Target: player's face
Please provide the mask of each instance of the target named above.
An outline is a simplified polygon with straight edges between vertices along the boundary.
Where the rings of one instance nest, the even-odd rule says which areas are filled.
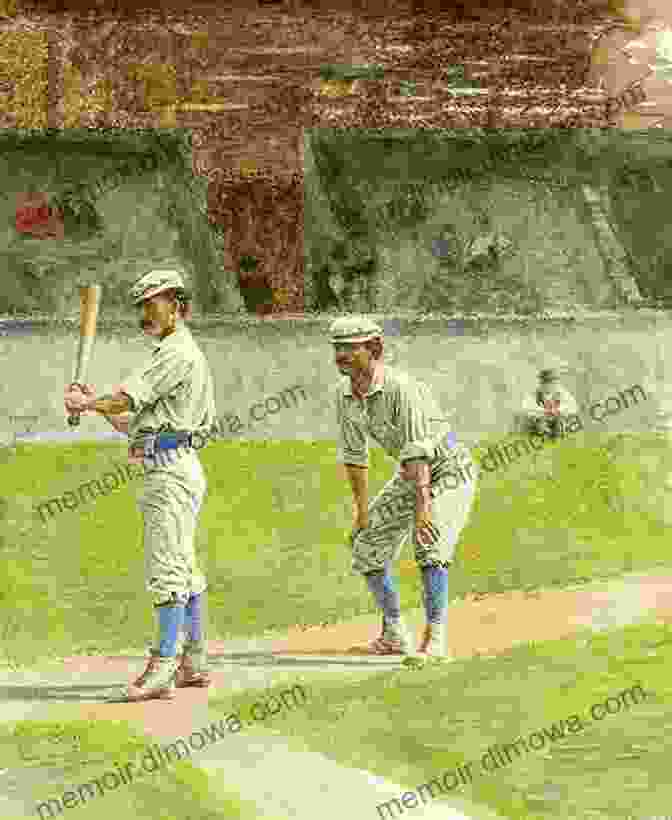
[[[140,328],[149,336],[162,338],[174,328],[174,320],[176,308],[174,301],[164,293],[160,293],[142,302],[137,308],[142,312],[142,317],[140,321]]]
[[[364,343],[336,343],[334,346],[335,363],[340,372],[344,375],[350,375],[368,369],[371,361],[371,354],[366,348]]]

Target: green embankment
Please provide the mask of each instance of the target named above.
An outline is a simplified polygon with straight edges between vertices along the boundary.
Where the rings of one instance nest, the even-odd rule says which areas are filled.
[[[5,656],[0,662],[24,663],[43,655],[60,657],[78,653],[112,653],[135,648],[142,652],[153,633],[152,612],[144,587],[141,518],[134,501],[142,480],[137,478],[93,500],[84,490],[84,503],[51,515],[39,504],[82,486],[125,463],[125,449],[83,443],[75,447],[21,445],[0,467],[0,482],[6,499],[0,545],[5,578],[0,588],[0,645]],[[337,469],[333,442],[221,442],[201,451],[210,486],[196,542],[209,578],[213,636],[247,636],[300,624],[341,621],[375,609],[360,577],[352,574],[347,536],[351,520],[350,486]],[[503,470],[483,474],[472,518],[462,537],[449,581],[452,599],[476,592],[487,594],[514,588],[548,587],[669,564],[665,503],[671,455],[661,439],[619,435],[600,438],[581,432],[531,455],[523,455]],[[372,450],[371,495],[384,485],[392,469],[380,450]],[[409,609],[419,606],[419,575],[404,571],[401,576],[402,604]],[[402,558],[412,559],[410,544],[405,546]]]
[[[487,806],[509,820],[625,820],[666,816],[672,800],[672,782],[669,775],[669,735],[672,730],[672,703],[669,671],[672,648],[672,628],[662,623],[649,623],[601,634],[584,633],[573,638],[520,646],[495,657],[476,657],[414,671],[396,669],[354,680],[352,674],[333,681],[311,681],[309,699],[304,709],[281,712],[265,730],[282,734],[293,748],[320,752],[346,766],[362,769],[403,786],[398,805],[371,800],[371,806],[362,806],[362,815],[383,820],[416,815],[424,805],[455,797]],[[211,701],[211,708],[230,712],[254,696],[249,690],[244,695]]]
[[[153,741],[141,735],[124,722],[72,719],[65,708],[60,707],[61,717],[46,721],[25,721],[0,725],[0,755],[4,767],[17,776],[18,793],[23,793],[29,784],[35,807],[28,814],[15,815],[5,820],[25,820],[29,817],[68,817],[68,809],[75,809],[71,816],[95,817],[99,820],[116,820],[121,816],[142,820],[164,820],[168,818],[187,818],[193,820],[252,820],[258,815],[254,804],[239,797],[235,789],[208,775],[188,759],[178,760],[176,752],[160,759],[166,764],[148,773],[141,768],[142,757],[151,749]],[[116,763],[124,774],[120,778]],[[130,778],[128,763],[133,763]]]

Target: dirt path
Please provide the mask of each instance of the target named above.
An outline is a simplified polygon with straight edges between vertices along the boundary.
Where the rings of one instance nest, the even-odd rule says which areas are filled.
[[[672,621],[672,572],[636,574],[570,589],[506,593],[484,599],[454,602],[450,610],[450,646],[458,659],[480,654],[497,654],[523,642],[561,638],[585,630],[598,631],[620,627],[651,616]],[[210,773],[225,773],[224,781],[258,804],[259,817],[287,817],[332,816],[375,817],[375,806],[400,794],[405,788],[373,777],[370,773],[348,769],[317,753],[291,751],[281,737],[241,732],[194,753],[191,759]],[[172,742],[210,724],[216,716],[208,710],[208,691],[179,691],[176,701],[138,704],[114,704],[103,702],[111,690],[126,683],[144,664],[140,656],[74,657],[17,672],[0,670],[0,718],[43,720],[66,707],[72,716],[100,720],[130,720],[157,742]],[[215,684],[209,694],[241,691],[282,682],[292,685],[300,674],[303,681],[346,675],[358,677],[399,665],[397,660],[353,657],[347,650],[376,634],[380,623],[376,616],[364,616],[345,624],[304,629],[249,640],[213,641],[210,646]],[[36,773],[4,772],[5,800],[24,805],[27,813],[35,812],[35,802],[48,783],[35,783]],[[437,817],[440,809],[442,820],[489,820],[495,815],[462,799],[414,810],[414,816]],[[423,614],[417,610],[409,615],[409,622],[420,632]],[[335,788],[339,801],[324,800]]]

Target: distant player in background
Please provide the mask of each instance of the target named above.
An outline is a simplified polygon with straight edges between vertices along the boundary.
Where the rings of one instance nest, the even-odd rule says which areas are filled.
[[[538,387],[534,393],[526,396],[523,401],[523,432],[540,434],[550,439],[560,438],[565,432],[567,417],[578,415],[578,407],[574,396],[561,384],[557,371],[553,369],[544,369],[540,371]]]

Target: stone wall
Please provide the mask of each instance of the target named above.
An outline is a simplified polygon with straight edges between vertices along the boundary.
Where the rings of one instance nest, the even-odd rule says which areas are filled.
[[[564,383],[585,407],[641,384],[648,397],[623,412],[605,416],[604,423],[587,423],[585,429],[646,432],[672,430],[671,366],[665,351],[672,343],[672,326],[666,313],[643,312],[541,321],[504,320],[452,322],[398,318],[396,329],[389,326],[385,341],[385,361],[412,373],[432,386],[441,405],[461,437],[473,443],[485,434],[504,435],[511,430],[523,393],[535,389],[538,370],[548,366],[561,368]],[[193,332],[207,356],[214,374],[218,415],[239,416],[245,430],[238,435],[254,438],[325,440],[335,438],[333,392],[338,381],[325,320],[291,319],[281,323],[221,321],[193,322]],[[0,335],[0,355],[6,363],[6,374],[0,389],[0,427],[7,428],[10,415],[38,416],[35,430],[67,430],[62,401],[63,386],[71,380],[78,328],[73,325],[46,325],[42,331],[28,335]],[[102,393],[117,385],[150,354],[150,342],[127,325],[101,324],[88,379]],[[274,401],[252,422],[250,407],[297,385],[303,385],[306,397],[281,411]],[[102,418],[82,419],[81,433],[110,430]]]
[[[513,131],[495,132],[491,137],[473,130],[456,129],[437,138],[367,131],[354,137],[323,131],[306,142],[306,203],[312,218],[306,222],[307,286],[319,292],[317,277],[324,265],[329,268],[346,226],[350,225],[346,247],[360,246],[360,255],[373,261],[371,298],[361,298],[354,307],[331,291],[322,300],[321,309],[453,312],[532,312],[569,309],[581,305],[600,308],[639,303],[652,293],[651,282],[664,286],[665,242],[658,241],[645,248],[639,233],[650,237],[661,231],[660,211],[651,211],[651,204],[664,201],[672,144],[664,131],[650,132],[642,137],[620,132],[614,136],[574,131],[540,132],[572,135],[553,141],[517,141]],[[441,254],[434,248],[437,243],[451,249]],[[345,270],[356,261],[350,258],[340,265]],[[629,182],[633,177],[642,182],[635,189]],[[500,145],[498,134],[511,135]],[[313,172],[317,156],[321,174]]]
[[[457,191],[443,195],[435,206],[433,214],[413,235],[381,249],[382,269],[378,310],[385,312],[400,308],[439,312],[485,312],[489,311],[526,312],[569,309],[577,305],[612,307],[619,303],[611,287],[593,237],[577,211],[578,204],[572,192],[518,180],[495,180],[485,183],[464,185]],[[451,265],[433,253],[432,242],[444,233],[446,227],[455,231],[464,257]],[[507,242],[507,247],[490,259],[488,251],[498,236]]]
[[[176,264],[183,269],[198,310],[213,306],[212,290],[232,314],[241,306],[239,290],[221,271],[220,255],[206,216],[207,204],[204,190],[199,191],[186,157],[179,157],[184,145],[165,135],[157,141],[155,131],[133,145],[118,138],[109,142],[95,133],[74,139],[74,131],[60,131],[43,138],[6,132],[0,135],[0,176],[4,193],[0,201],[0,254],[5,274],[0,300],[0,313],[76,315],[79,309],[78,286],[84,282],[103,284],[103,315],[129,314],[128,291],[130,284],[152,266]],[[17,210],[18,203],[40,205],[40,210]],[[43,232],[48,212],[53,231]]]

